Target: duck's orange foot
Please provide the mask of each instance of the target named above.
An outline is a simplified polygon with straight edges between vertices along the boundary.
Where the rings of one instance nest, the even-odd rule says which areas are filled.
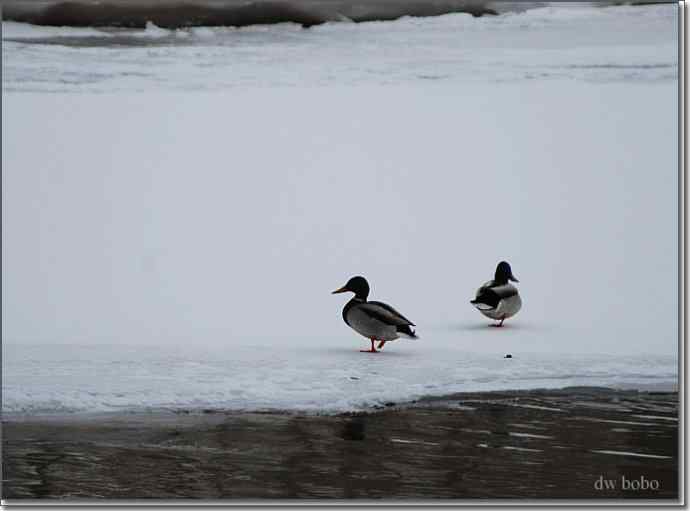
[[[502,327],[503,325],[503,323],[506,318],[504,317],[503,317],[499,320],[501,321],[497,324],[492,324],[492,326],[497,327]]]
[[[375,340],[376,339],[370,339],[371,343],[371,347],[370,350],[360,350],[360,352],[374,353],[378,353],[374,346]]]

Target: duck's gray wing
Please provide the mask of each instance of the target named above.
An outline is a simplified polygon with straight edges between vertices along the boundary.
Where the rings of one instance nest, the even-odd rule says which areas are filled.
[[[507,284],[499,286],[495,286],[491,288],[494,293],[498,295],[502,299],[509,298],[518,294],[517,288],[511,284]]]
[[[413,323],[392,307],[382,302],[374,301],[368,301],[357,306],[365,313],[374,318],[387,324],[398,326],[415,326]]]

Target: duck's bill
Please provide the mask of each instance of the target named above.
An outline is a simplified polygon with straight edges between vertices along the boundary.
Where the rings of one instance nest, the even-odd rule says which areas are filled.
[[[346,292],[348,291],[345,286],[343,287],[342,287],[331,292],[333,293],[330,294],[336,294]]]
[[[509,281],[510,280],[514,282],[519,283],[519,280],[513,276],[509,277]]]

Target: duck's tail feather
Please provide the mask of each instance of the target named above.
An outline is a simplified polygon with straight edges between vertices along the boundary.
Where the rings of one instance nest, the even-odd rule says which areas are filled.
[[[414,330],[408,325],[403,325],[405,326],[398,326],[397,328],[397,332],[403,336],[412,339],[417,339],[419,338]]]
[[[474,305],[478,310],[491,310],[496,308],[496,307],[482,302],[477,299],[473,300],[469,302]]]

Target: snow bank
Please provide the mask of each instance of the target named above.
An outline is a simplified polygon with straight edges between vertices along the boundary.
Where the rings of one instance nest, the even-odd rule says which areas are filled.
[[[293,24],[242,28],[200,27],[181,30],[158,29],[97,31],[93,29],[55,28],[3,23],[3,91],[42,92],[223,91],[248,88],[362,85],[415,85],[421,87],[438,82],[452,86],[465,83],[526,82],[549,80],[574,80],[592,82],[652,82],[677,80],[677,7],[673,5],[599,8],[583,5],[562,5],[475,19],[469,13],[358,24],[332,23],[304,30]]]

